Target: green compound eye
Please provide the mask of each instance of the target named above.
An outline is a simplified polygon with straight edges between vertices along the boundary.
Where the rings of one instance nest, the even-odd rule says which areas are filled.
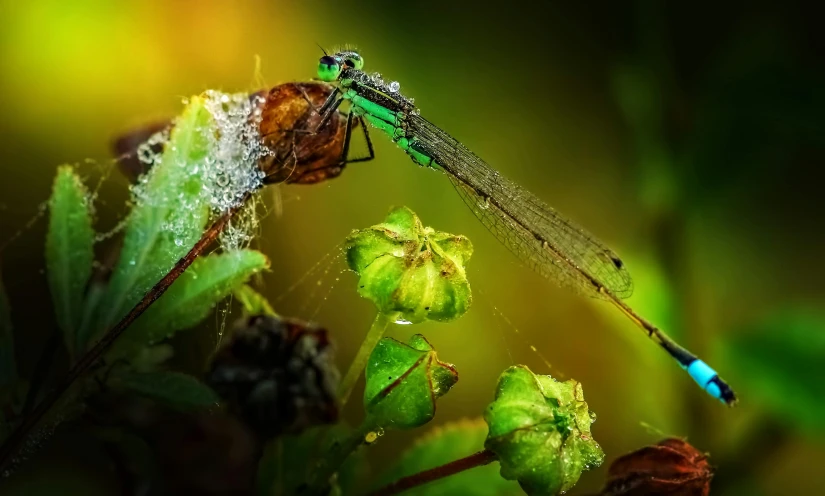
[[[358,53],[353,52],[349,52],[344,59],[344,63],[349,67],[358,70],[362,69],[364,64],[363,59]]]
[[[336,59],[330,56],[325,56],[320,59],[318,69],[318,76],[322,81],[329,82],[335,81],[338,77],[342,68]]]

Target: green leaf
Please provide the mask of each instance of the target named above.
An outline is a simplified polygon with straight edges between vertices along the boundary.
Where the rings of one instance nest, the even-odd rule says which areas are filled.
[[[77,336],[76,341],[77,350],[82,350],[85,346],[85,335],[84,331],[94,324],[94,319],[100,307],[100,305],[107,292],[108,285],[104,282],[93,280],[89,286],[86,293],[83,305],[81,322]]]
[[[163,343],[153,346],[146,346],[140,349],[130,360],[131,369],[137,372],[145,373],[146,372],[154,372],[160,369],[162,364],[169,360],[174,354],[174,349],[169,343]]]
[[[8,392],[17,383],[17,373],[15,356],[14,339],[9,304],[2,278],[2,274],[0,274],[0,406],[4,405],[4,392]]]
[[[193,377],[182,373],[165,371],[144,373],[132,372],[122,372],[111,379],[111,386],[130,390],[139,394],[156,400],[171,407],[182,411],[213,406],[219,402],[219,398],[213,390]]]
[[[267,299],[250,286],[247,283],[234,290],[233,294],[241,304],[248,315],[261,315],[278,316]]]
[[[390,483],[400,478],[415,474],[453,461],[470,455],[483,449],[484,442],[487,435],[487,426],[481,418],[450,423],[434,429],[417,440],[413,446],[405,452],[394,466],[380,478],[377,487]],[[474,468],[434,482],[408,490],[403,494],[411,496],[450,496],[458,494],[466,496],[493,496],[518,495],[523,494],[517,482],[504,480],[499,474],[499,464],[495,462],[490,464]]]
[[[825,433],[825,382],[818,373],[825,362],[825,313],[820,309],[799,307],[779,310],[728,338],[723,343],[723,350],[730,365],[725,369],[730,371],[732,381],[748,402],[761,403],[790,426],[812,432]]]
[[[155,343],[170,337],[177,331],[193,327],[202,321],[216,304],[249,278],[253,274],[268,267],[269,261],[262,253],[252,250],[237,250],[222,254],[215,254],[197,259],[173,284],[165,294],[142,315],[114,346],[110,356],[120,357],[133,353],[143,346]]]
[[[366,371],[366,385],[364,395],[364,408],[373,419],[375,424],[385,428],[409,429],[422,425],[433,418],[436,408],[436,399],[448,392],[458,379],[458,373],[452,365],[440,361],[430,343],[422,335],[418,334],[411,337],[408,345],[391,338],[383,338],[375,348],[370,356]]]
[[[76,334],[81,322],[83,309],[83,295],[92,272],[94,236],[91,209],[88,192],[71,166],[60,166],[54,181],[52,195],[49,202],[50,217],[46,242],[46,262],[48,279],[58,325],[63,333],[64,340],[71,355],[75,357],[78,346]]]
[[[102,305],[97,325],[85,330],[84,344],[112,325],[143,297],[191,248],[201,236],[209,216],[209,203],[207,191],[204,187],[206,168],[203,163],[208,153],[212,119],[201,97],[194,97],[176,123],[159,162],[155,164],[135,189],[135,203],[128,219],[121,256],[113,273],[109,289]]]

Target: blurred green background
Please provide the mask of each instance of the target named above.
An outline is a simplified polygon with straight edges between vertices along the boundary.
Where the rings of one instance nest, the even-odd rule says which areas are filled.
[[[525,363],[535,371],[581,380],[590,408],[600,415],[592,430],[610,459],[667,435],[685,436],[718,466],[714,494],[816,494],[825,489],[821,466],[825,461],[825,284],[822,184],[817,175],[825,157],[825,40],[818,17],[801,2],[754,2],[744,7],[704,1],[666,5],[651,1],[536,6],[531,2],[391,2],[169,1],[140,2],[3,0],[0,6],[0,244],[23,232],[1,252],[3,275],[15,315],[20,368],[31,371],[51,324],[42,252],[44,221],[26,227],[46,199],[57,164],[77,161],[97,194],[98,230],[110,230],[125,211],[128,182],[108,165],[108,144],[117,133],[181,110],[181,98],[209,88],[245,92],[255,89],[255,55],[268,85],[313,77],[320,49],[352,43],[364,54],[367,68],[398,82],[427,118],[457,137],[486,161],[592,231],[622,255],[635,279],[636,292],[628,302],[714,366],[742,396],[740,406],[730,411],[708,397],[634,326],[606,304],[559,289],[523,267],[475,219],[443,176],[417,167],[393,145],[375,132],[376,161],[349,166],[341,177],[322,185],[279,188],[284,213],[265,217],[258,247],[272,258],[272,269],[261,281],[279,313],[317,320],[333,332],[342,369],[348,363],[375,315],[372,305],[355,294],[355,275],[346,272],[339,245],[350,230],[379,223],[392,205],[407,204],[434,228],[470,236],[476,248],[468,270],[476,298],[472,310],[456,323],[397,327],[390,334],[401,339],[421,331],[460,372],[461,382],[440,403],[435,424],[479,414],[492,398],[497,377],[511,363]],[[370,451],[375,467],[380,468],[422,432],[390,433]],[[598,489],[605,468],[584,475],[576,494]],[[197,332],[214,340],[221,318]],[[353,401],[346,415],[357,421],[361,407]],[[531,344],[553,365],[550,370]]]

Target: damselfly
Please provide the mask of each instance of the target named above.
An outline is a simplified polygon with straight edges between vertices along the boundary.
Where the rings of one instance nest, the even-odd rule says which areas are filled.
[[[446,132],[420,116],[412,100],[401,94],[399,82],[386,82],[378,75],[363,72],[363,59],[356,51],[342,51],[331,55],[325,54],[319,61],[318,78],[338,85],[320,110],[323,123],[334,115],[343,101],[350,101],[350,118],[364,119],[388,136],[418,164],[440,170],[448,176],[457,191],[476,216],[496,237],[525,263],[545,277],[571,287],[587,295],[605,299],[613,304],[642,329],[656,343],[675,359],[707,393],[729,405],[736,404],[735,394],[714,370],[637,313],[622,300],[632,294],[632,281],[627,269],[618,255],[593,236],[565,218],[532,194],[504,177]]]

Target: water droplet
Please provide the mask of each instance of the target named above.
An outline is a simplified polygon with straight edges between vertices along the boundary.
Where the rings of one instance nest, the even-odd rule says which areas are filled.
[[[391,92],[398,92],[400,88],[400,83],[397,81],[393,81],[389,83],[388,88]]]
[[[177,238],[174,240],[174,244],[179,247],[183,245],[183,240],[179,238]]]
[[[395,321],[396,324],[405,325],[409,325],[413,323],[411,322],[403,319],[399,319]]]
[[[220,187],[222,188],[228,186],[230,181],[226,174],[222,172],[219,172],[216,176],[216,184]]]

